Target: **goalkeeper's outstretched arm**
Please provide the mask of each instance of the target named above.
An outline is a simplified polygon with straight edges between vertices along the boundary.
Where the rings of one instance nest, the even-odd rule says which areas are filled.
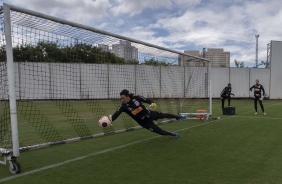
[[[143,102],[148,104],[152,104],[154,102],[150,99],[148,99],[142,96],[136,96],[138,101]]]
[[[119,116],[123,111],[122,108],[123,110],[123,106],[121,105],[116,111],[113,115],[109,115],[109,118],[112,122],[118,118]]]
[[[150,107],[155,108],[156,108],[157,104],[150,99],[148,99],[142,96],[136,96],[138,97],[138,101],[139,100],[142,102],[150,104]]]

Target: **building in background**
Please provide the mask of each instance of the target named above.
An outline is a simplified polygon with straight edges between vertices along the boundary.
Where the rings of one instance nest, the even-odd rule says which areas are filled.
[[[197,50],[188,50],[184,51],[185,54],[194,55],[192,56],[202,57],[207,59],[211,61],[212,65],[212,67],[230,67],[230,52],[225,52],[224,49],[220,48],[209,48],[205,49],[205,47],[202,52],[201,52]],[[199,61],[198,59],[195,59],[191,57],[181,55],[179,59],[179,64],[182,66],[198,66],[200,62]]]
[[[104,44],[98,44],[98,49],[99,47],[102,51],[106,52],[110,52],[110,49],[108,45]]]
[[[128,41],[127,41],[120,40],[120,43],[118,44],[113,44],[112,47],[112,53],[119,57],[124,58],[125,61],[138,61],[138,49],[130,44],[132,43]]]
[[[212,63],[212,67],[230,67],[230,52],[225,52],[224,49],[220,48],[208,48],[205,53],[205,58],[211,61]]]
[[[179,55],[179,65],[182,66],[187,66],[185,67],[194,66],[203,66],[203,64],[200,59],[198,59],[191,57],[183,55]],[[197,50],[188,50],[184,51],[184,53],[190,55],[199,57],[203,57],[203,55]]]

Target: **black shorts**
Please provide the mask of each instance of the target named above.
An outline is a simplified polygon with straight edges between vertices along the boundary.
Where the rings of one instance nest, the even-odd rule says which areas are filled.
[[[142,118],[135,119],[138,124],[142,126],[143,125],[154,124],[154,122],[153,121],[158,119],[160,117],[161,113],[157,111],[150,111],[149,114],[149,116],[145,116]]]

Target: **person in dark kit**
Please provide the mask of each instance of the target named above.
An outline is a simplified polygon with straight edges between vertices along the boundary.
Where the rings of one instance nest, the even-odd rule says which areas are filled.
[[[224,109],[225,99],[228,99],[228,107],[230,107],[231,99],[231,95],[235,96],[232,92],[231,94],[232,87],[231,89],[231,85],[232,84],[228,83],[227,87],[225,87],[222,91],[220,95],[221,96],[222,110]]]
[[[187,116],[181,115],[177,116],[172,114],[164,113],[147,109],[142,103],[145,103],[150,104],[151,107],[154,108],[156,107],[156,103],[149,99],[147,99],[142,96],[134,95],[131,93],[126,89],[125,89],[120,92],[120,98],[122,102],[122,103],[118,108],[114,114],[109,116],[110,121],[115,121],[123,111],[127,114],[137,122],[140,126],[158,134],[162,135],[166,135],[175,137],[179,137],[180,136],[178,133],[174,132],[168,132],[164,130],[163,130],[154,123],[154,119],[155,120],[166,118],[173,118],[177,120],[185,119],[186,117]]]
[[[261,109],[264,115],[266,115],[265,110],[264,112],[264,107],[262,102],[264,98],[265,94],[265,91],[263,85],[260,84],[258,79],[256,79],[256,84],[251,87],[250,90],[251,92],[253,88],[254,90],[254,102],[255,114],[257,114],[257,102],[259,102]]]

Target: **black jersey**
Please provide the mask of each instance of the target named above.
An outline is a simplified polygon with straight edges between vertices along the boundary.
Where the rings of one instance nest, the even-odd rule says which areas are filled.
[[[120,106],[112,116],[112,121],[113,121],[118,118],[119,115],[123,112],[127,113],[130,116],[136,121],[138,122],[144,119],[145,118],[150,116],[150,112],[142,103],[142,102],[150,104],[153,103],[152,100],[144,98],[145,97],[139,96],[133,96],[130,101],[126,104],[121,104]]]
[[[253,88],[254,90],[254,97],[262,98],[261,97],[261,91],[263,93],[263,97],[265,95],[265,91],[263,85],[259,84],[254,84],[256,85],[253,85],[250,89],[251,92]]]
[[[229,96],[234,94],[232,93],[231,92],[231,87],[226,87],[222,90],[221,95],[221,97],[231,97]]]

